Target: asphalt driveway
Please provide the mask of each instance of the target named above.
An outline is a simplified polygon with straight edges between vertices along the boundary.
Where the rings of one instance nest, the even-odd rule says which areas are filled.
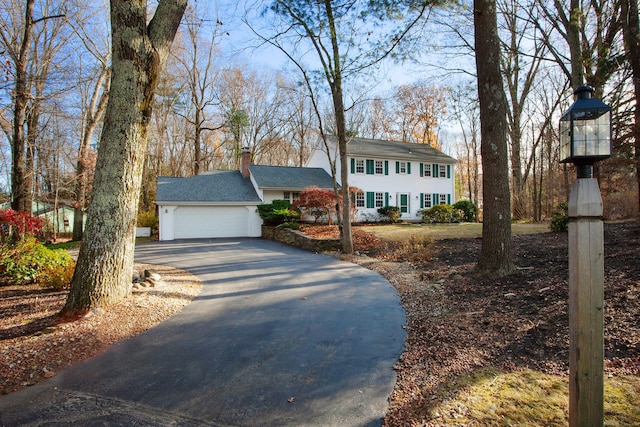
[[[394,366],[403,349],[405,316],[394,288],[380,275],[355,265],[262,239],[219,240],[213,239],[149,243],[137,246],[136,261],[171,265],[186,270],[199,277],[203,284],[202,294],[180,313],[137,337],[118,343],[101,355],[62,371],[55,377],[37,385],[0,398],[0,425],[57,425],[232,426],[380,426],[395,379]]]

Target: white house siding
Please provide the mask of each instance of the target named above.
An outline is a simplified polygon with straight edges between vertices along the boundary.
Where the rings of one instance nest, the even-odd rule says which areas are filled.
[[[431,206],[439,204],[443,201],[447,204],[452,204],[456,202],[455,189],[455,164],[443,162],[439,159],[422,159],[418,161],[387,158],[365,157],[355,157],[347,162],[349,169],[349,186],[359,188],[364,194],[364,207],[357,207],[358,214],[357,221],[374,221],[379,218],[377,205],[371,206],[371,197],[381,193],[384,198],[384,205],[401,207],[401,201],[405,202],[406,211],[402,215],[402,219],[409,220],[417,220],[421,219],[420,212],[430,200]],[[316,148],[311,156],[307,166],[328,168],[329,164],[326,153],[322,150]],[[442,167],[445,177],[423,176],[425,167],[420,167],[421,162],[430,165],[432,175],[435,175],[435,164],[439,172]],[[364,173],[352,173],[356,158],[364,161]],[[371,161],[374,168],[376,159],[382,163],[383,169],[382,174],[371,173]],[[405,173],[397,173],[396,162],[403,162],[407,165]],[[337,176],[341,176],[339,162],[336,162]]]
[[[160,205],[160,227],[161,231],[160,240],[168,240],[194,238],[222,238],[245,237],[259,237],[261,233],[260,227],[261,221],[256,211],[256,206],[164,206]]]

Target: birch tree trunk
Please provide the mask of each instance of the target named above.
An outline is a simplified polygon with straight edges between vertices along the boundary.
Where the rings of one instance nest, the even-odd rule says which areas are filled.
[[[68,298],[60,316],[70,318],[82,315],[95,307],[106,307],[128,296],[131,291],[131,278],[133,263],[136,219],[143,167],[147,143],[147,135],[155,91],[172,42],[187,4],[187,0],[160,0],[154,15],[147,26],[147,0],[111,0],[112,68],[110,91],[98,153],[91,201],[87,214],[87,224]]]
[[[497,30],[496,0],[474,0],[475,49],[480,109],[482,168],[483,174],[483,225],[481,255],[478,265],[480,271],[496,275],[508,274],[514,270],[511,247],[511,218],[506,123],[507,106],[500,68],[500,42]]]

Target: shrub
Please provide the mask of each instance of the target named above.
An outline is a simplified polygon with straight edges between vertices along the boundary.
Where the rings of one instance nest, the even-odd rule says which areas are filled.
[[[550,225],[550,230],[554,232],[564,232],[568,231],[569,216],[568,215],[568,205],[564,202],[560,202],[556,207],[552,214]]]
[[[150,227],[151,229],[158,230],[158,218],[155,211],[151,210],[153,211],[139,212],[137,218],[137,227]]]
[[[9,278],[14,284],[23,284],[42,281],[43,286],[52,286],[65,287],[61,284],[68,275],[69,266],[73,261],[69,254],[64,250],[56,250],[48,249],[34,238],[29,237],[10,245],[4,245],[0,254],[0,275]]]
[[[421,211],[423,222],[428,223],[457,223],[461,221],[461,215],[459,210],[454,208],[452,205],[439,204],[427,209]]]
[[[384,206],[386,207],[378,208],[378,212],[387,222],[396,223],[400,221],[401,211],[399,207],[395,206]]]
[[[336,204],[337,202],[335,193],[331,190],[311,186],[304,189],[300,194],[300,198],[293,203],[293,208],[300,212],[301,214],[310,216],[314,218],[314,222],[317,222],[322,219],[326,219],[327,224],[332,224],[332,219],[336,214]]]
[[[457,209],[461,211],[462,221],[467,222],[476,222],[477,220],[478,209],[476,205],[471,201],[467,199],[462,199],[457,202],[453,205],[454,209]]]
[[[18,241],[28,237],[36,236],[41,230],[44,224],[43,220],[39,218],[36,218],[24,212],[17,212],[10,208],[4,210],[0,210],[0,237],[3,241],[7,241],[11,239]]]
[[[263,221],[265,225],[276,226],[286,222],[290,222],[299,218],[300,214],[297,212],[291,209],[291,204],[285,200],[275,200],[270,204],[262,204],[257,206],[259,216]]]

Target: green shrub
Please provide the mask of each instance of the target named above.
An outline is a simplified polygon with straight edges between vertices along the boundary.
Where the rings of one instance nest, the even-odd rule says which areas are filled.
[[[454,208],[452,205],[440,204],[427,209],[421,211],[423,222],[428,223],[456,223],[461,222],[462,216],[459,210]]]
[[[137,218],[137,227],[149,227],[153,229],[158,229],[158,218],[155,211],[147,211],[145,212],[139,212]]]
[[[477,222],[477,217],[478,209],[476,205],[471,201],[467,199],[462,199],[457,202],[453,205],[454,209],[457,209],[461,211],[462,221],[467,222]]]
[[[564,232],[568,231],[569,216],[568,215],[568,205],[564,202],[560,202],[556,207],[552,214],[550,225],[551,231],[556,232]]]
[[[257,206],[258,212],[259,215],[265,225],[276,226],[286,222],[291,222],[299,218],[300,214],[296,211],[291,209],[291,204],[285,200],[275,200],[270,204],[262,204]]]
[[[395,206],[386,206],[378,209],[378,213],[387,221],[392,223],[396,223],[400,221],[401,211],[399,207]]]
[[[59,284],[66,276],[69,265],[74,262],[66,250],[56,250],[48,249],[34,238],[25,238],[11,245],[4,245],[0,254],[0,275],[9,278],[14,284],[23,284],[43,281],[43,286],[49,286],[52,282],[58,286],[63,286]]]

